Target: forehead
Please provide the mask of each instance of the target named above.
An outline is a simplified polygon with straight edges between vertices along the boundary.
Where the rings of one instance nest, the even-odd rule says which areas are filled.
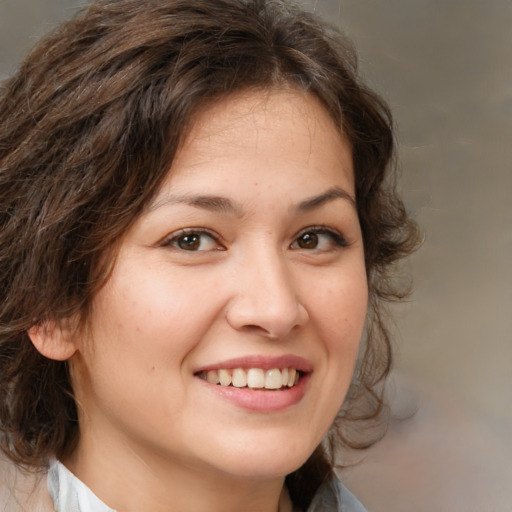
[[[281,126],[292,124],[296,127],[303,126],[313,138],[320,131],[329,131],[331,136],[329,142],[339,143],[341,139],[345,139],[343,132],[337,128],[327,110],[315,95],[292,87],[281,88],[246,90],[225,97],[198,110],[192,118],[191,127],[185,139],[184,147],[196,139],[200,139],[204,137],[214,137],[218,140],[226,139],[231,142],[233,133],[239,134],[241,130],[247,135],[254,135],[263,130],[278,133]],[[280,138],[284,137],[287,133],[281,131]]]
[[[309,181],[315,177],[320,181],[331,182],[338,173],[342,173],[346,186],[348,180],[349,188],[353,188],[352,150],[346,137],[336,125],[322,103],[312,94],[289,88],[245,91],[222,99],[202,109],[193,116],[190,129],[174,160],[168,178],[177,186],[182,176],[190,178],[199,173],[209,173],[211,181],[218,181],[229,167],[236,169],[240,175],[250,173],[256,180],[271,171],[273,180],[288,179],[292,173],[296,181],[306,176]]]

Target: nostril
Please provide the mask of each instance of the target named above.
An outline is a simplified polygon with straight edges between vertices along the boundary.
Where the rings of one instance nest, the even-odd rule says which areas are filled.
[[[274,337],[270,331],[258,325],[249,324],[242,327],[242,330],[248,333],[260,334],[264,334],[267,336]]]

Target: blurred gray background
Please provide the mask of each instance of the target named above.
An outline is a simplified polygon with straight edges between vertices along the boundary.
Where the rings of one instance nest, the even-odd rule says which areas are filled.
[[[512,432],[512,171],[512,2],[508,0],[316,0],[309,3],[333,23],[340,25],[358,47],[363,75],[390,102],[398,126],[401,187],[407,203],[425,233],[425,243],[406,268],[414,277],[415,291],[410,302],[398,310],[397,369],[431,385],[478,413],[490,418],[508,432]]]
[[[359,48],[362,68],[369,80],[391,103],[399,129],[401,184],[407,202],[426,234],[425,244],[410,262],[416,291],[407,307],[400,309],[397,368],[431,384],[499,423],[512,425],[512,169],[512,2],[508,0],[390,0],[386,1],[356,0],[327,3],[320,0],[317,7],[333,19],[337,18]]]
[[[416,291],[409,302],[397,308],[396,371],[466,409],[474,416],[482,418],[506,438],[512,429],[512,180],[512,0],[303,0],[312,8],[345,31],[354,41],[359,51],[362,74],[389,102],[393,109],[399,131],[401,188],[407,203],[426,235],[424,246],[404,268],[413,275]],[[56,22],[73,14],[77,0],[0,0],[0,79],[8,76],[31,45]]]

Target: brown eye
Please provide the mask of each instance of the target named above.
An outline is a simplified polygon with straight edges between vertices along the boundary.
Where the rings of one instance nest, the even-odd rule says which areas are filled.
[[[313,232],[304,233],[297,238],[297,246],[302,249],[315,249],[318,245],[318,234]]]
[[[179,250],[191,252],[199,252],[217,250],[223,249],[214,236],[208,232],[204,231],[195,231],[181,230],[163,243],[164,246],[173,248]]]
[[[349,245],[344,237],[340,233],[325,227],[310,227],[298,234],[291,246],[292,249],[308,250],[320,252],[331,250],[333,250],[338,247],[343,248]]]
[[[176,241],[177,246],[181,249],[191,251],[195,251],[199,249],[201,244],[201,239],[200,235],[196,234],[187,234],[178,238]]]

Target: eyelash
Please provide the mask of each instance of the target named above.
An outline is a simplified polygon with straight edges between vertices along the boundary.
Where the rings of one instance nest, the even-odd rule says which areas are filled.
[[[322,226],[310,226],[300,231],[296,236],[292,245],[298,242],[301,237],[311,234],[317,236],[326,235],[330,238],[331,242],[338,247],[344,248],[349,246],[349,244],[345,238],[336,230]],[[315,248],[311,249],[301,248],[304,250],[319,250],[316,246]]]
[[[187,236],[195,236],[199,238],[199,247],[202,242],[201,238],[205,235],[216,245],[216,249],[206,249],[209,250],[217,250],[221,251],[226,249],[219,243],[220,237],[213,232],[203,228],[187,228],[174,233],[168,238],[163,241],[162,247],[172,247],[176,249],[188,252],[205,252],[205,250],[199,251],[198,247],[190,249],[186,249],[178,245],[181,239]],[[317,236],[327,235],[332,243],[338,247],[348,247],[349,243],[338,231],[322,226],[311,226],[302,230],[295,236],[294,240],[290,245],[291,248],[298,243],[300,238],[306,235],[313,235],[313,241],[319,242]],[[316,246],[312,248],[297,247],[294,249],[308,251],[321,250]]]
[[[163,247],[172,247],[179,250],[190,252],[201,252],[203,251],[192,250],[188,250],[178,246],[179,240],[187,236],[194,236],[202,237],[205,235],[213,241],[217,246],[216,250],[225,250],[225,248],[219,243],[220,237],[214,233],[206,229],[202,228],[186,228],[174,233],[169,237],[164,240],[162,244]]]

